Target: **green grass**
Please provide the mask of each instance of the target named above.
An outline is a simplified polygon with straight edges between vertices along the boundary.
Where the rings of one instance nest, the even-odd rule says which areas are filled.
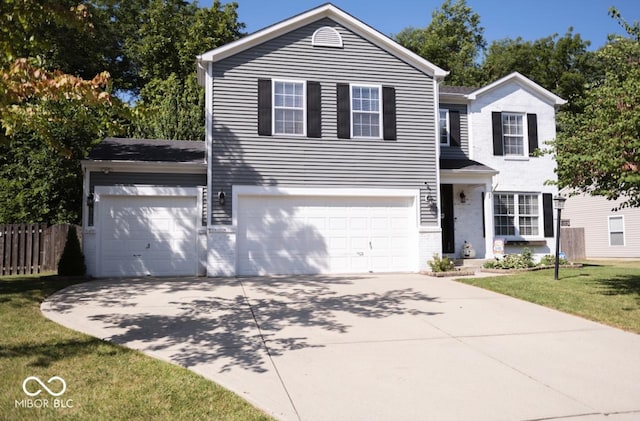
[[[532,302],[636,333],[640,333],[640,261],[621,261],[617,262],[587,262],[583,268],[577,269],[561,268],[558,282],[553,280],[553,269],[488,278],[458,279],[458,281],[473,285]]]
[[[231,392],[184,368],[148,357],[138,352],[91,337],[63,327],[43,317],[39,307],[44,298],[56,291],[79,281],[44,276],[40,277],[0,277],[0,419],[12,420],[55,419],[86,420],[271,420],[268,416]],[[66,401],[72,399],[73,408],[16,408],[15,401],[30,398],[22,391],[22,383],[28,376],[37,376],[45,382],[56,374],[66,380],[67,390],[59,399]],[[43,392],[41,395],[29,399],[47,399],[51,407],[55,398]],[[60,390],[60,383],[51,383],[53,391]],[[30,383],[30,390],[34,391],[38,388],[35,383]]]

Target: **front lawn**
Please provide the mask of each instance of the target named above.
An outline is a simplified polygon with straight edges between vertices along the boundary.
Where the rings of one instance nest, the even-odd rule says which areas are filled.
[[[583,268],[560,269],[559,281],[554,281],[553,269],[521,273],[497,277],[468,279],[458,279],[458,281],[491,290],[569,313],[636,333],[640,333],[640,261],[625,261],[623,262],[586,262]]]
[[[184,368],[160,361],[131,350],[65,328],[43,317],[38,307],[45,297],[78,281],[48,277],[9,277],[0,279],[0,371],[2,378],[0,385],[0,419],[15,420],[47,419],[104,420],[271,420],[268,416],[227,390]],[[55,376],[61,377],[67,385],[66,392],[57,398],[49,394],[32,379],[27,384],[27,390],[33,394],[39,389],[44,391],[37,396],[28,397],[23,390],[23,383],[29,376],[36,376],[55,393],[62,391],[62,383],[58,380],[46,381]],[[34,408],[28,406],[44,406],[46,399],[48,408]]]

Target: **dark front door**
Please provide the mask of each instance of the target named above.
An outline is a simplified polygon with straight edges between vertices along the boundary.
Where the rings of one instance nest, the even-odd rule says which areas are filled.
[[[453,189],[453,185],[449,184],[444,184],[440,186],[441,200],[441,215],[442,237],[442,247],[443,253],[455,253],[454,220]]]

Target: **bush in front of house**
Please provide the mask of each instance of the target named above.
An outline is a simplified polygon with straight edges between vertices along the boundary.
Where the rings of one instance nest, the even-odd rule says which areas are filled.
[[[86,272],[86,266],[75,226],[71,226],[68,231],[64,249],[58,264],[58,275],[65,276],[83,276]]]
[[[555,266],[555,256],[551,255],[546,255],[541,258],[540,265],[545,266]],[[559,261],[559,265],[567,265],[571,263],[566,259],[561,257],[560,257],[558,261]]]
[[[436,253],[434,255],[432,260],[428,262],[428,263],[431,268],[433,272],[447,272],[455,270],[455,265],[453,261],[449,257],[445,256],[442,258]]]
[[[531,250],[527,248],[524,248],[521,254],[510,254],[505,256],[501,259],[493,261],[487,262],[483,265],[484,268],[493,269],[524,269],[533,267],[537,266],[533,260],[533,256]]]

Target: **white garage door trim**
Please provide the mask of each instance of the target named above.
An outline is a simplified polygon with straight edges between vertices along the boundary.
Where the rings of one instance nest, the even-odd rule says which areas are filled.
[[[349,197],[355,200],[371,198],[375,204],[376,199],[410,199],[410,205],[406,206],[407,215],[407,238],[409,254],[408,262],[402,270],[414,272],[419,269],[418,254],[419,189],[390,189],[368,188],[357,189],[349,188],[308,188],[286,187],[234,186],[232,190],[233,208],[232,215],[234,228],[238,234],[242,235],[239,225],[241,208],[240,204],[243,197],[249,198],[263,196],[267,197],[300,198],[309,197],[313,199],[323,198],[348,201]],[[237,243],[236,273],[245,275],[246,270],[242,267],[241,244],[244,240],[239,237]],[[325,272],[320,269],[320,273]]]
[[[160,198],[164,197],[168,197],[186,198],[195,200],[196,206],[194,210],[194,230],[193,234],[196,239],[194,242],[193,258],[193,270],[183,275],[194,275],[198,273],[199,259],[199,243],[197,239],[199,222],[198,215],[201,215],[202,205],[202,189],[197,187],[169,187],[147,186],[96,186],[94,193],[95,197],[94,208],[96,219],[96,276],[105,276],[106,271],[103,266],[102,258],[103,254],[103,224],[102,219],[103,205],[107,202],[110,197],[146,197],[151,198],[156,197]]]

